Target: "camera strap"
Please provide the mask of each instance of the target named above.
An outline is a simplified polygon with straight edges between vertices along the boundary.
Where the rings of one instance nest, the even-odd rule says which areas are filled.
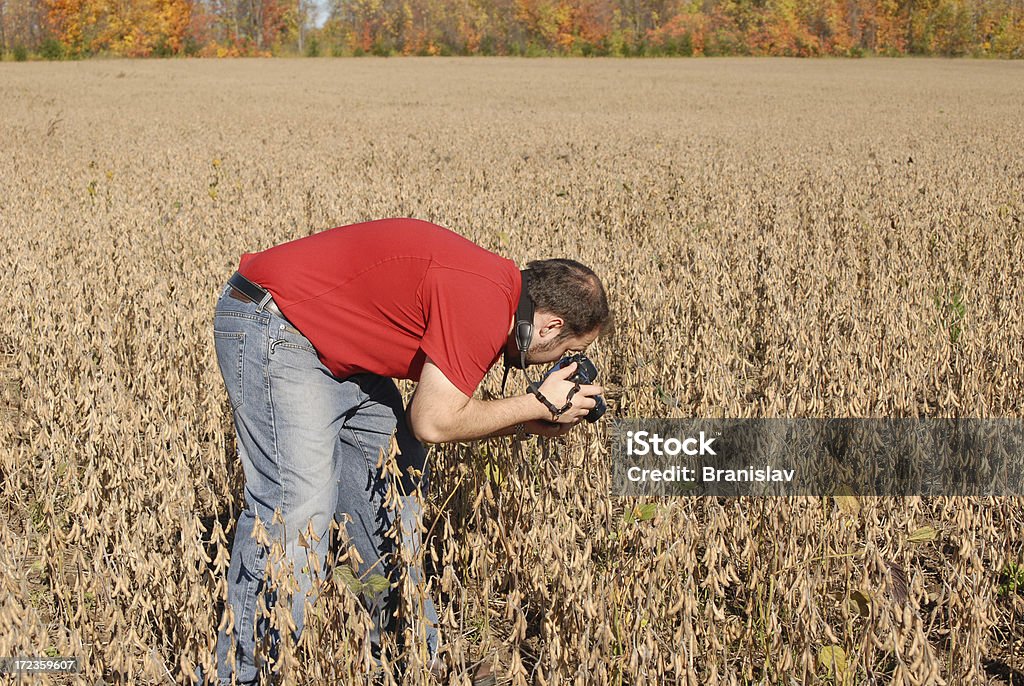
[[[519,355],[517,359],[509,354],[507,348],[504,357],[504,370],[501,391],[503,396],[505,392],[505,388],[510,368],[514,367],[526,370],[526,354],[532,339],[535,308],[527,286],[530,276],[528,270],[521,270],[521,290],[513,327],[512,334]]]
[[[557,419],[560,415],[569,409],[572,405],[572,398],[581,388],[578,382],[574,383],[574,386],[567,395],[565,404],[560,408],[557,407],[540,392],[540,382],[534,382],[528,385],[528,393],[533,395],[551,412],[553,420]]]

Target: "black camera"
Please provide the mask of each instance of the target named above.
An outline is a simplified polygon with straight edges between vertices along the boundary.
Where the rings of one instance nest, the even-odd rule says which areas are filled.
[[[561,359],[551,368],[546,372],[540,383],[554,372],[575,362],[578,366],[572,376],[568,377],[569,381],[580,384],[591,384],[596,381],[598,374],[597,368],[591,360],[582,353],[577,353]],[[603,416],[607,409],[604,399],[600,396],[594,396],[596,404],[584,418],[588,422],[595,422]]]

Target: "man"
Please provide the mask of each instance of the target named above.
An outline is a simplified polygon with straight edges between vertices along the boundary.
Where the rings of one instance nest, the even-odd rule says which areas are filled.
[[[422,488],[428,473],[422,442],[437,443],[512,434],[564,435],[593,408],[601,387],[570,382],[575,364],[551,375],[531,394],[491,401],[473,399],[475,388],[502,354],[518,365],[555,362],[569,351],[583,351],[610,321],[602,282],[586,267],[568,259],[533,262],[522,274],[514,264],[441,227],[416,219],[386,219],[336,228],[245,256],[218,300],[214,329],[217,358],[233,411],[239,455],[244,468],[246,509],[239,516],[230,561],[227,600],[234,622],[217,637],[217,679],[249,683],[259,678],[254,660],[255,638],[267,630],[255,622],[269,552],[253,535],[257,516],[270,535],[281,541],[299,584],[292,605],[296,639],[303,629],[304,601],[314,599],[318,575],[328,557],[331,520],[346,521],[345,530],[362,561],[357,570],[361,579],[377,573],[394,581],[392,544],[385,535],[396,515],[384,505],[387,483],[377,465],[395,433],[404,494]],[[393,629],[394,594],[388,589],[364,601],[375,623],[371,641],[376,647],[382,630]],[[415,551],[420,544],[414,521],[419,514],[420,500],[413,496],[401,499],[402,544]],[[436,611],[430,602],[423,609],[429,624],[427,647],[431,656],[437,652]],[[408,410],[392,378],[419,380]],[[517,314],[536,308],[532,317],[516,322]],[[409,569],[414,580],[422,579],[422,568]]]

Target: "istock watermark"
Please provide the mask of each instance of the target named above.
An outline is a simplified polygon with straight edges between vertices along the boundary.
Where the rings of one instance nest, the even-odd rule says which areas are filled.
[[[626,435],[627,445],[627,454],[631,456],[644,456],[649,454],[673,456],[683,454],[692,456],[697,455],[716,455],[712,445],[715,438],[706,436],[704,432],[700,432],[698,437],[691,437],[680,439],[675,437],[663,438],[658,434],[645,431],[627,431]]]
[[[1013,419],[647,419],[615,420],[611,425],[614,495],[674,495],[830,495],[840,491],[863,495],[962,495],[995,496],[1024,494],[1024,421]]]

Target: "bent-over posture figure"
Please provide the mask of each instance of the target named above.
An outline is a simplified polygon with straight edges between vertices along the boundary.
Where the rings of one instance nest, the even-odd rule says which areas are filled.
[[[440,226],[413,219],[388,219],[335,228],[242,257],[238,270],[220,294],[213,323],[217,358],[230,401],[245,478],[245,506],[236,527],[230,561],[227,598],[234,624],[217,636],[217,681],[251,683],[260,678],[254,659],[256,641],[268,631],[256,623],[269,550],[252,536],[257,516],[292,562],[299,588],[292,605],[296,639],[302,630],[304,602],[315,599],[316,565],[308,564],[307,549],[323,564],[328,558],[331,520],[347,520],[346,531],[363,562],[357,572],[364,578],[375,571],[394,580],[394,551],[386,534],[396,515],[402,518],[403,545],[414,551],[421,545],[413,523],[421,510],[418,497],[406,496],[398,513],[385,506],[386,481],[377,468],[379,455],[396,435],[405,494],[425,487],[424,442],[437,443],[511,434],[564,435],[589,412],[602,388],[571,383],[572,365],[547,377],[537,393],[484,402],[472,396],[487,371],[503,355],[515,365],[555,362],[568,351],[583,351],[610,321],[603,284],[591,270],[569,259],[532,262],[526,271]],[[393,630],[394,593],[385,591],[363,600],[375,624],[371,640],[376,647],[382,631]],[[437,652],[436,610],[429,601],[424,608],[429,654]],[[404,408],[393,378],[419,381],[409,408]],[[515,323],[522,301],[533,306],[532,322]],[[299,535],[311,525],[318,539]],[[423,576],[420,567],[408,571],[415,580]],[[277,510],[283,523],[271,523]]]

